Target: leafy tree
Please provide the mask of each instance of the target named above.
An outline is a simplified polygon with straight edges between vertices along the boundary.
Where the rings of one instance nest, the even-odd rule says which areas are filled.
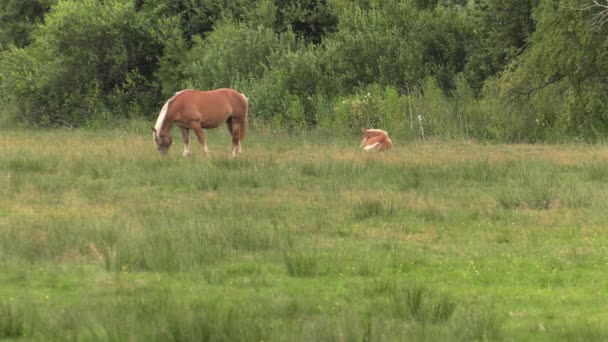
[[[445,6],[452,6],[454,5],[463,6],[467,4],[467,0],[412,0],[416,7],[428,10],[433,9],[440,5]]]
[[[378,82],[380,78],[386,78],[394,75],[408,80],[419,78],[415,74],[421,69],[413,51],[406,48],[407,40],[407,32],[411,30],[415,18],[414,13],[410,10],[401,11],[405,26],[393,25],[382,10],[364,10],[357,6],[352,6],[341,11],[337,31],[328,37],[324,44],[332,74],[338,81],[342,91],[350,92],[355,88],[362,85]]]
[[[284,32],[290,29],[299,37],[314,43],[320,43],[323,37],[328,33],[334,31],[337,24],[337,17],[332,8],[326,0],[286,0],[282,1],[276,1],[276,5],[278,10],[277,23],[277,32]]]
[[[0,4],[0,34],[0,50],[6,49],[10,45],[14,45],[18,47],[23,47],[29,44],[31,41],[30,35],[36,26],[43,21],[44,15],[50,10],[51,6],[57,2],[57,0],[3,0]]]
[[[515,58],[523,53],[528,42],[535,29],[535,25],[532,15],[532,11],[538,5],[539,0],[515,0],[511,1],[495,0],[475,0],[469,4],[469,17],[474,28],[474,37],[469,40],[468,53],[468,61],[465,72],[468,80],[478,93],[482,87],[485,79],[499,72]]]
[[[436,79],[441,89],[445,92],[454,88],[456,76],[465,69],[467,54],[466,47],[472,38],[472,28],[468,21],[465,12],[456,7],[439,7],[431,11],[422,11],[411,35],[411,48],[417,51],[424,71],[423,78],[432,77]],[[422,78],[416,80],[416,83],[420,83]]]
[[[311,42],[319,43],[324,35],[334,29],[337,23],[336,16],[327,0],[287,0],[283,1],[273,0],[251,1],[245,0],[137,0],[137,8],[165,16],[176,16],[180,18],[181,27],[185,37],[190,41],[196,36],[205,36],[213,30],[215,25],[224,20],[232,20],[238,22],[252,24],[260,23],[264,26],[274,28],[278,33],[290,30],[296,33],[299,37]]]
[[[161,17],[175,17],[179,18],[180,26],[182,32],[187,41],[191,43],[195,36],[205,36],[211,32],[216,24],[225,19],[233,19],[239,21],[243,20],[249,12],[255,8],[255,2],[247,0],[136,0],[136,8],[149,14]]]
[[[257,5],[248,13],[247,17],[247,21],[249,25],[253,27],[262,26],[268,28],[273,28],[276,26],[278,14],[278,8],[274,0],[262,0],[257,2]]]
[[[185,75],[184,86],[206,89],[232,86],[259,79],[268,71],[273,55],[295,48],[296,40],[293,34],[278,35],[270,28],[262,27],[252,28],[244,24],[231,21],[226,21],[217,25],[215,30],[209,34],[206,38],[196,37],[192,48],[184,57],[182,65]]]
[[[13,105],[13,114],[28,123],[77,125],[101,115],[119,116],[142,115],[158,105],[157,88],[154,81],[154,73],[157,67],[158,55],[161,48],[161,35],[148,20],[144,12],[136,12],[133,1],[111,0],[103,1],[83,0],[78,2],[70,1],[59,1],[45,18],[45,22],[33,34],[33,43],[25,48],[12,50],[4,54],[0,61],[3,72],[0,76],[0,95]]]
[[[453,87],[452,80],[455,75],[463,70],[466,57],[465,43],[469,38],[469,28],[466,24],[466,19],[459,9],[451,7],[440,7],[427,11],[419,10],[409,2],[391,2],[379,9],[364,10],[355,5],[343,10],[339,18],[338,30],[326,39],[327,54],[335,76],[339,81],[343,90],[348,92],[359,86],[376,83],[395,86],[404,92],[420,85],[427,76],[434,76],[445,91]]]
[[[608,95],[608,53],[606,49],[606,32],[596,30],[592,25],[590,12],[581,10],[588,2],[581,0],[574,1],[564,0],[557,1],[542,0],[533,13],[536,25],[536,30],[530,39],[530,46],[492,85],[485,96],[499,99],[506,108],[515,108],[520,117],[528,119],[523,124],[529,127],[540,125],[546,131],[562,136],[566,135],[589,140],[603,139],[608,133],[608,105],[604,100]],[[546,101],[547,93],[552,95],[551,101]]]

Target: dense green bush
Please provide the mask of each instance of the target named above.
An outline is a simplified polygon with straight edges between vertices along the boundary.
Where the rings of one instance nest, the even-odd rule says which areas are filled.
[[[344,90],[349,91],[361,85],[376,83],[395,86],[403,91],[422,84],[425,78],[431,76],[438,80],[444,90],[451,89],[456,74],[464,69],[465,55],[465,45],[469,28],[465,24],[464,18],[459,9],[442,7],[431,11],[418,11],[411,2],[391,2],[379,9],[364,10],[355,5],[345,9],[339,17],[340,21],[337,32],[326,41],[327,55],[335,75]]]
[[[608,25],[602,25],[602,9],[585,1],[519,0],[510,3],[496,0],[463,1],[453,0],[379,1],[366,0],[248,1],[205,0],[183,1],[157,0],[80,0],[34,0],[26,3],[11,0],[0,6],[0,75],[1,123],[74,126],[111,121],[123,117],[145,117],[152,121],[164,99],[182,88],[234,87],[249,96],[252,123],[269,124],[292,130],[319,128],[352,134],[371,126],[396,131],[403,139],[420,137],[423,128],[426,136],[505,141],[564,141],[573,139],[599,142],[608,132],[608,68],[608,54],[605,49]]]
[[[264,96],[258,96],[263,89],[259,89],[256,84],[252,87],[253,107],[262,109],[260,113],[270,115],[275,122],[285,123],[289,126],[304,128],[318,126],[317,99],[324,97],[328,98],[338,93],[338,88],[332,74],[328,72],[326,63],[324,59],[324,51],[314,46],[306,46],[276,55],[270,66],[270,71],[264,75],[263,85],[272,85],[276,90]],[[290,118],[297,118],[297,122],[293,125],[289,124]],[[295,115],[294,111],[299,112],[301,109],[302,113]],[[273,98],[280,94],[279,99]],[[298,102],[297,106],[294,102]]]
[[[257,2],[246,0],[156,0],[136,0],[136,10],[148,13],[148,18],[152,19],[156,17],[171,17],[177,19],[177,26],[189,43],[194,37],[201,36],[205,36],[213,31],[215,25],[219,22],[226,18],[231,18],[237,20],[243,20],[254,9]]]
[[[3,70],[0,81],[0,90],[9,108],[8,115],[19,121],[37,125],[59,124],[64,125],[79,125],[103,116],[112,117],[138,116],[157,106],[157,88],[153,76],[157,57],[161,48],[160,35],[151,26],[144,13],[135,11],[133,1],[106,1],[84,0],[79,2],[59,1],[45,18],[45,23],[33,33],[33,44],[23,48],[14,48],[3,54],[0,63]]]
[[[402,13],[406,25],[400,26],[394,25],[389,20],[394,14],[379,10],[363,10],[357,6],[352,6],[340,14],[337,32],[325,41],[326,54],[332,73],[344,92],[350,92],[358,86],[375,83],[382,79],[382,83],[390,83],[391,77],[400,79],[400,84],[407,83],[416,78],[421,69],[421,65],[417,63],[415,51],[408,49],[408,37],[406,33],[411,29],[412,18],[415,14],[413,10],[408,11],[404,9]]]
[[[24,47],[31,43],[31,33],[39,23],[43,20],[44,16],[58,0],[3,0],[0,4],[0,34],[0,51],[7,49],[11,46]]]
[[[279,36],[271,29],[261,26],[254,28],[230,21],[220,23],[205,39],[198,37],[194,38],[194,45],[184,57],[181,65],[176,67],[183,68],[184,75],[183,86],[204,89],[233,86],[237,87],[239,83],[243,83],[247,81],[260,79],[269,69],[270,63],[275,55],[295,48],[296,42],[295,37],[288,33]]]

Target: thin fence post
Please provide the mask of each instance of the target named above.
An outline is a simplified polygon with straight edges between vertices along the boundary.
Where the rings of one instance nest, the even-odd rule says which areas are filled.
[[[423,126],[424,117],[423,119],[422,115],[418,115],[418,120],[420,127],[422,137],[425,142],[426,140],[426,139]]]

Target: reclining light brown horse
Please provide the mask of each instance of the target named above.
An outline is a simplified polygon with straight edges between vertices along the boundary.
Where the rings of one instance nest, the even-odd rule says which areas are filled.
[[[368,129],[363,131],[363,139],[361,142],[360,146],[363,150],[367,151],[380,152],[386,151],[392,147],[392,140],[388,137],[388,133],[385,131],[377,129]]]
[[[172,143],[170,132],[173,124],[178,125],[181,129],[184,145],[183,156],[189,156],[191,152],[189,145],[189,134],[190,128],[194,131],[206,155],[208,150],[203,129],[215,128],[226,122],[232,137],[232,157],[241,152],[241,142],[245,136],[247,126],[248,106],[247,98],[235,89],[224,88],[209,91],[201,91],[189,89],[180,91],[166,101],[160,112],[153,130],[153,138],[160,156],[166,154]]]

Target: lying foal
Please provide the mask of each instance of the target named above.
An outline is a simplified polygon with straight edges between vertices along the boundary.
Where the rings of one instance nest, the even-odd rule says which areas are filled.
[[[368,129],[363,131],[363,139],[360,145],[361,148],[366,151],[378,152],[382,152],[387,150],[392,147],[392,140],[388,137],[388,133],[385,131],[377,129]]]

